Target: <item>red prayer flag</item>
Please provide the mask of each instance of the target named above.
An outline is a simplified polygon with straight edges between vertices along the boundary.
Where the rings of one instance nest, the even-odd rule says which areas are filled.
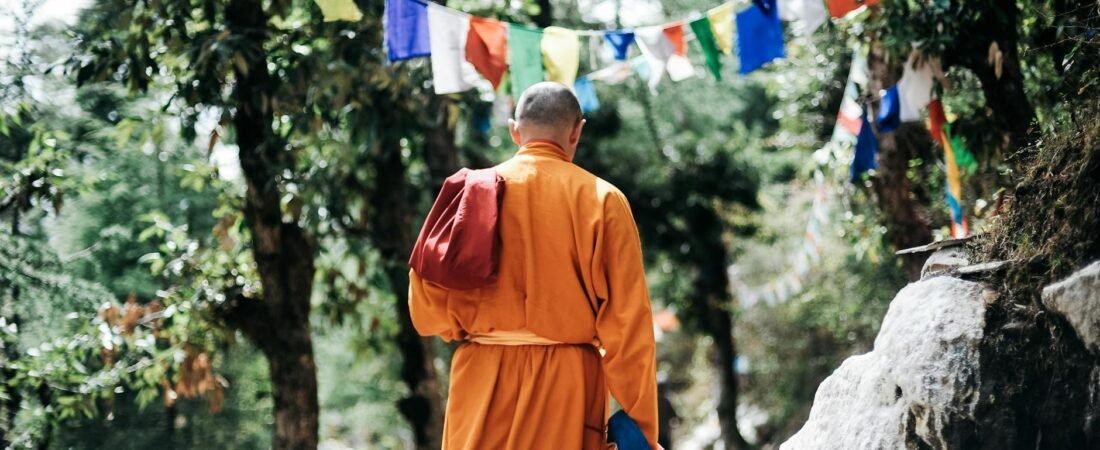
[[[837,123],[852,134],[858,136],[860,132],[862,124],[862,117],[849,116],[842,111],[838,114]]]
[[[409,266],[423,279],[450,289],[461,290],[483,287],[496,281],[498,268],[500,248],[499,229],[499,214],[506,181],[492,168],[479,170],[463,169],[447,178],[423,225],[409,260]]]
[[[507,62],[507,26],[503,23],[494,19],[471,16],[465,51],[466,58],[484,77],[490,81],[494,89],[498,87],[508,67]]]
[[[928,126],[933,139],[938,143],[943,145],[943,130],[946,123],[946,116],[941,101],[938,99],[933,99],[928,105],[928,115],[929,113]]]
[[[862,6],[873,6],[878,4],[879,0],[827,0],[827,5],[832,17],[837,18],[843,17],[852,11]]]
[[[664,28],[663,31],[667,39],[671,42],[674,49],[674,54],[682,56],[686,55],[686,50],[684,36],[684,32],[682,24],[676,24]]]

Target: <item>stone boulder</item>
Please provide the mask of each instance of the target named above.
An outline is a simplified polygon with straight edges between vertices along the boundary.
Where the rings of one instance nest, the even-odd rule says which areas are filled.
[[[978,283],[942,276],[923,280],[909,285],[899,292],[891,304],[871,352],[849,358],[819,386],[809,417],[802,429],[781,446],[781,450],[826,450],[931,449],[965,448],[964,442],[973,432],[974,411],[979,392],[979,345],[983,335],[985,311],[984,288]]]
[[[1041,297],[1043,305],[1048,309],[1066,318],[1079,338],[1093,355],[1100,356],[1100,260],[1076,272],[1065,279],[1043,289]]]

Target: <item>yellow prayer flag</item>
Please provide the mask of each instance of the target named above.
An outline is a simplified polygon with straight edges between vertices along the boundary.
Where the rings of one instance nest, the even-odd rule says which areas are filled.
[[[709,11],[707,16],[712,28],[713,35],[717,45],[722,52],[728,55],[732,54],[734,30],[734,23],[733,18],[734,10],[734,6],[732,2],[728,2]]]
[[[320,7],[325,22],[329,22],[343,20],[357,22],[362,18],[362,14],[356,5],[353,0],[314,0],[316,4]]]
[[[547,80],[561,83],[572,88],[576,78],[579,66],[580,41],[576,33],[572,30],[553,26],[544,29],[541,44],[543,63]]]

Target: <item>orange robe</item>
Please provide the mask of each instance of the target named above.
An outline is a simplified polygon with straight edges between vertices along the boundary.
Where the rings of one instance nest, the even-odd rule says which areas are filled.
[[[541,141],[527,144],[514,157],[496,167],[506,184],[499,225],[502,242],[498,282],[485,287],[466,291],[450,290],[426,281],[410,270],[410,308],[414,325],[422,335],[437,335],[450,342],[499,331],[523,330],[566,345],[486,345],[466,342],[453,357],[443,443],[443,450],[605,450],[605,425],[608,414],[607,390],[638,424],[653,448],[657,448],[657,407],[653,324],[638,232],[626,198],[617,188],[573,164],[558,146]],[[604,350],[603,357],[591,343],[597,339]]]

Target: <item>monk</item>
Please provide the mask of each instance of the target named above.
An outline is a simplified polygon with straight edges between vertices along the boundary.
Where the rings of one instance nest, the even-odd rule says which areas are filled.
[[[545,81],[528,88],[521,96],[509,125],[512,140],[520,147],[515,156],[495,167],[506,183],[498,220],[501,245],[497,282],[472,290],[451,290],[424,280],[411,270],[409,300],[413,323],[421,335],[466,341],[453,356],[442,449],[446,450],[607,450],[605,425],[610,412],[607,391],[639,426],[652,449],[658,449],[657,396],[653,323],[638,232],[626,197],[617,188],[572,163],[584,124],[577,98],[566,86]]]

